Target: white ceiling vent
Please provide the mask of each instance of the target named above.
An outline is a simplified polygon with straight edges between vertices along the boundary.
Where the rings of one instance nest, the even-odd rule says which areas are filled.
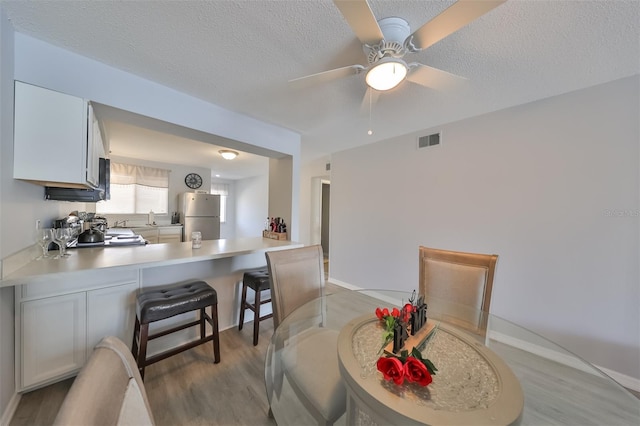
[[[418,148],[424,148],[436,145],[440,145],[441,135],[440,133],[436,133],[434,134],[423,136],[418,138]]]

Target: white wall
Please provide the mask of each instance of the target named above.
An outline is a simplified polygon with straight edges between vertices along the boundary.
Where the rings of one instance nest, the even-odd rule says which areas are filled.
[[[212,178],[212,183],[224,183],[228,185],[229,191],[227,198],[227,202],[226,221],[220,225],[220,239],[227,239],[236,238],[236,185],[235,180],[228,180],[217,178]]]
[[[274,218],[282,218],[287,226],[288,239],[292,239],[290,227],[293,219],[292,212],[292,207],[288,195],[292,190],[293,181],[292,168],[292,157],[284,157],[276,159],[269,159],[269,184],[268,191],[269,195],[268,212],[268,216]]]
[[[418,286],[418,245],[440,248],[500,255],[491,308],[492,313],[526,326],[559,343],[592,363],[640,380],[640,257],[639,76],[456,122],[332,155],[331,180],[331,238],[330,261],[332,278],[360,287],[414,289]],[[416,137],[442,130],[442,145],[420,150],[416,149]]]
[[[235,185],[236,197],[236,238],[244,238],[261,236],[268,213],[269,195],[269,179],[267,175],[265,175],[235,181]]]

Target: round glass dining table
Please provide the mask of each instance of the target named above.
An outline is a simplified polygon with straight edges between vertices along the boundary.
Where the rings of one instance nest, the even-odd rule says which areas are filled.
[[[345,290],[326,295],[299,307],[280,323],[270,341],[265,362],[265,382],[271,413],[279,426],[323,423],[313,412],[308,394],[315,391],[302,383],[308,374],[336,376],[337,372],[345,389],[344,413],[335,424],[381,425],[402,424],[483,424],[562,425],[640,425],[640,400],[598,369],[569,351],[531,331],[496,316],[442,300],[426,299],[428,324],[435,329],[418,347],[423,357],[431,360],[438,369],[431,384],[425,387],[406,382],[400,385],[385,380],[376,367],[377,359],[383,355],[383,326],[375,315],[375,308],[402,307],[412,295],[408,292],[381,290]],[[318,339],[319,352],[325,351],[332,356],[309,356],[308,349],[301,349],[309,339]],[[326,341],[326,331],[338,337]]]

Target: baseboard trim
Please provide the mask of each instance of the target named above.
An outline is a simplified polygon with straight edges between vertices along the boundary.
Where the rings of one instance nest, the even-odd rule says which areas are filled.
[[[488,337],[502,343],[534,354],[539,356],[571,367],[584,372],[596,375],[596,371],[589,367],[588,362],[560,352],[531,343],[494,331],[489,330]],[[640,391],[640,379],[635,378],[597,365],[592,365],[597,369],[614,380],[623,387],[636,391]]]
[[[330,283],[347,289],[352,290],[362,290],[362,288],[337,280],[331,277],[330,277],[326,280]]]
[[[10,423],[16,411],[19,404],[21,398],[21,394],[14,393],[3,413],[0,419],[0,426],[8,426]]]

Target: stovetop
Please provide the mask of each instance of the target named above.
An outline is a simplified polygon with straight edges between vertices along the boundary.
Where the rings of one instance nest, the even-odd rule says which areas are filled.
[[[126,246],[139,245],[144,245],[147,243],[142,236],[138,235],[120,235],[116,236],[106,235],[104,238],[104,242],[86,243],[81,243],[77,241],[77,238],[73,240],[68,243],[67,248],[104,247]]]

